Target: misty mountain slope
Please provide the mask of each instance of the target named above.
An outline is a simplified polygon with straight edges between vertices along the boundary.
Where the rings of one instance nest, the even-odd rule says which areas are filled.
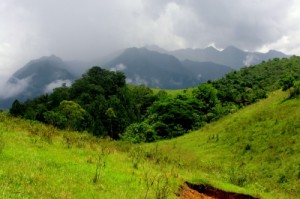
[[[103,65],[107,68],[111,70],[116,70],[124,72],[127,77],[127,82],[134,84],[144,84],[150,87],[156,87],[168,89],[187,88],[198,84],[196,79],[191,78],[190,73],[182,65],[180,61],[173,56],[149,50],[145,48],[128,48],[120,55],[114,59]]]
[[[24,78],[29,78],[31,83],[29,86],[33,87],[40,85],[38,86],[40,87],[36,89],[42,89],[42,86],[45,86],[50,83],[56,80],[73,80],[74,76],[66,69],[65,68],[67,67],[65,63],[59,58],[53,55],[48,57],[43,57],[39,59],[31,61],[23,67],[14,73],[10,79],[7,81],[10,83],[14,83],[19,80],[26,79]]]
[[[51,92],[53,88],[58,87],[65,83],[69,85],[76,77],[66,69],[68,67],[66,63],[56,56],[53,55],[48,57],[43,57],[39,59],[31,61],[23,67],[17,71],[10,77],[5,86],[8,91],[7,94],[2,96],[1,107],[9,107],[14,100],[17,99],[23,101],[27,99],[32,98],[45,93]]]
[[[172,55],[176,57],[181,60],[189,59],[189,60],[201,62],[212,62],[228,66],[234,69],[238,69],[244,66],[254,65],[259,63],[263,61],[266,61],[273,58],[281,58],[289,56],[277,51],[271,50],[266,53],[250,52],[246,52],[239,49],[233,46],[230,46],[221,51],[217,50],[212,47],[208,47],[204,49],[181,49],[168,52]]]
[[[209,80],[214,80],[224,76],[228,73],[232,71],[233,69],[227,66],[213,63],[214,62],[199,62],[187,60],[185,60],[181,62],[184,67],[193,75],[193,77],[200,81],[200,83],[204,83],[208,81]]]

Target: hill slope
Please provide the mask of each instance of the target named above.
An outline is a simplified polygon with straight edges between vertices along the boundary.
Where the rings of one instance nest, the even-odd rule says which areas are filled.
[[[243,187],[249,191],[264,198],[300,198],[300,128],[300,98],[287,100],[287,93],[277,91],[268,98],[241,110],[233,114],[226,116],[220,120],[212,123],[199,130],[172,140],[160,142],[154,147],[159,148],[160,154],[168,154],[169,161],[181,161],[181,166],[191,170],[190,180],[197,182],[207,181],[225,189],[230,189],[226,183],[234,184],[238,186]],[[148,145],[149,149],[154,145]]]
[[[36,123],[8,117],[0,112],[0,194],[6,198],[27,197],[38,198],[42,197],[73,198],[152,198],[164,195],[174,198],[180,184],[187,180],[196,183],[208,183],[226,190],[248,193],[265,198],[299,198],[300,162],[300,113],[300,98],[287,100],[288,93],[277,91],[268,98],[210,124],[199,130],[175,139],[150,144],[134,145],[95,138],[87,134],[61,131]]]

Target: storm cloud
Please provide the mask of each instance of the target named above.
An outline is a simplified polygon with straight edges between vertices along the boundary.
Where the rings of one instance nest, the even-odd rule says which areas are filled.
[[[0,77],[8,76],[32,59],[47,55],[54,54],[66,60],[80,60],[84,61],[97,59],[119,49],[134,46],[140,47],[154,44],[169,50],[181,48],[202,48],[212,45],[222,49],[230,45],[246,50],[252,51],[257,50],[266,51],[270,49],[278,50],[288,54],[300,54],[300,28],[299,24],[300,18],[300,2],[295,0],[286,1],[282,0],[263,1],[257,0],[200,0],[128,0],[124,1],[116,0],[105,1],[101,0],[46,0],[42,1],[36,0],[1,0],[0,5]]]

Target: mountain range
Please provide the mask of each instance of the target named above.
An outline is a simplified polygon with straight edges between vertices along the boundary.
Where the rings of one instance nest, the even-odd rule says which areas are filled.
[[[236,70],[244,66],[253,65],[272,58],[280,58],[289,56],[277,51],[269,51],[268,53],[246,52],[232,46],[220,51],[212,47],[201,49],[183,49],[172,51],[168,51],[153,45],[140,48],[133,47],[118,51],[100,60],[93,61],[93,64],[74,61],[70,62],[64,61],[60,58],[54,55],[33,60],[14,73],[6,83],[6,88],[10,91],[5,98],[0,99],[0,107],[5,108],[10,107],[14,99],[18,99],[21,101],[46,93],[51,92],[53,88],[60,86],[64,84],[68,85],[78,78],[92,66],[97,65],[112,71],[122,71],[127,76],[126,83],[138,85],[143,84],[152,88],[175,89],[181,89],[195,86],[202,83],[222,77],[231,71]]]
[[[249,52],[243,51],[233,46],[229,46],[223,50],[218,50],[213,47],[208,47],[204,49],[181,49],[168,52],[172,55],[176,57],[180,60],[184,60],[186,59],[201,62],[207,62],[207,61],[228,66],[234,69],[238,69],[242,67],[251,65],[255,65],[263,61],[266,61],[273,58],[278,58],[289,57],[279,51],[271,50],[266,53],[253,52]]]

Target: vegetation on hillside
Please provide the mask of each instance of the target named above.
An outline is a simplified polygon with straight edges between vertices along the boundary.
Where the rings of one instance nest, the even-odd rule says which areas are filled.
[[[4,198],[156,198],[175,198],[178,193],[178,187],[186,181],[196,183],[209,184],[225,190],[249,194],[264,199],[299,198],[300,162],[299,156],[300,150],[300,114],[300,97],[289,98],[289,92],[275,91],[268,98],[208,124],[199,130],[174,139],[144,144],[137,144],[133,145],[125,142],[101,139],[84,132],[61,131],[49,125],[45,125],[39,122],[12,117],[5,113],[0,113],[0,144],[2,141],[2,153],[0,150],[0,195]]]
[[[125,82],[125,77],[123,73],[110,71],[97,67],[93,67],[70,87],[65,86],[55,89],[53,93],[44,95],[21,104],[17,99],[10,108],[10,113],[15,116],[19,116],[28,119],[41,121],[58,127],[62,129],[85,130],[99,136],[108,136],[114,139],[120,138],[134,142],[151,142],[157,140],[176,137],[184,134],[193,129],[199,128],[204,124],[215,120],[266,97],[268,93],[280,88],[290,91],[290,95],[297,94],[297,86],[294,82],[300,80],[300,57],[294,56],[290,58],[274,59],[257,65],[244,68],[230,73],[223,78],[215,81],[210,81],[195,88],[188,94],[170,95],[166,92],[162,91],[155,93],[145,86],[128,86]]]

